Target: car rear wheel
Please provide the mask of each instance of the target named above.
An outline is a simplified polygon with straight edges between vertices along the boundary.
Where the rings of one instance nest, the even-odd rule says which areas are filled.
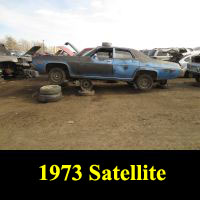
[[[200,77],[196,77],[195,80],[196,78],[196,82],[200,83]]]
[[[139,89],[143,91],[150,90],[153,86],[153,79],[151,75],[147,74],[141,74],[137,77],[136,82],[136,84],[138,88]]]
[[[61,68],[54,68],[50,70],[49,75],[49,79],[50,83],[54,85],[54,84],[57,85],[61,85],[65,82],[66,78],[66,74],[64,70]]]

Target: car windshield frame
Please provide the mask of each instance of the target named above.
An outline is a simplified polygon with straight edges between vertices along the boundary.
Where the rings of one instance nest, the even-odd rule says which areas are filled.
[[[97,49],[97,48],[93,49],[92,49],[86,52],[81,56],[83,57],[87,57],[88,56],[89,57],[93,55],[93,51],[95,53]],[[78,57],[78,54],[77,55]]]

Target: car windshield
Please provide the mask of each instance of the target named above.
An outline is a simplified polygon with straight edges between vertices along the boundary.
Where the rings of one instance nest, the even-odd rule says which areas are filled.
[[[96,49],[91,49],[93,50],[90,50],[86,52],[82,55],[80,55],[84,57],[85,56],[91,56],[94,52],[95,54]],[[78,54],[77,53],[77,55],[78,55]]]

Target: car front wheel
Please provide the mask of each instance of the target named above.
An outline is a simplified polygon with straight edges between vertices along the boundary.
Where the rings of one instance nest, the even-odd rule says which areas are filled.
[[[151,75],[147,74],[141,74],[137,77],[136,82],[136,84],[138,88],[139,89],[144,91],[149,90],[153,87],[153,79]]]
[[[54,68],[50,70],[49,75],[49,80],[51,84],[60,85],[64,83],[66,79],[66,75],[65,71],[61,68]]]

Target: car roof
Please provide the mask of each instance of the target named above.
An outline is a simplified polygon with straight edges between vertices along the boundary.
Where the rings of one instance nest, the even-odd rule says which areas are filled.
[[[106,49],[111,49],[112,48],[126,50],[132,50],[129,48],[122,47],[110,46],[111,47],[107,46],[99,46],[95,49],[105,48]]]
[[[137,50],[129,48],[120,47],[116,47],[110,46],[112,47],[103,46],[99,46],[96,48],[95,49],[105,48],[103,49],[109,49],[114,48],[116,49],[127,50],[131,52],[131,54],[135,56],[135,58],[141,61],[146,62],[152,61],[152,58],[151,58],[143,53]],[[155,62],[154,58],[153,61]],[[158,60],[157,62],[159,62]]]

